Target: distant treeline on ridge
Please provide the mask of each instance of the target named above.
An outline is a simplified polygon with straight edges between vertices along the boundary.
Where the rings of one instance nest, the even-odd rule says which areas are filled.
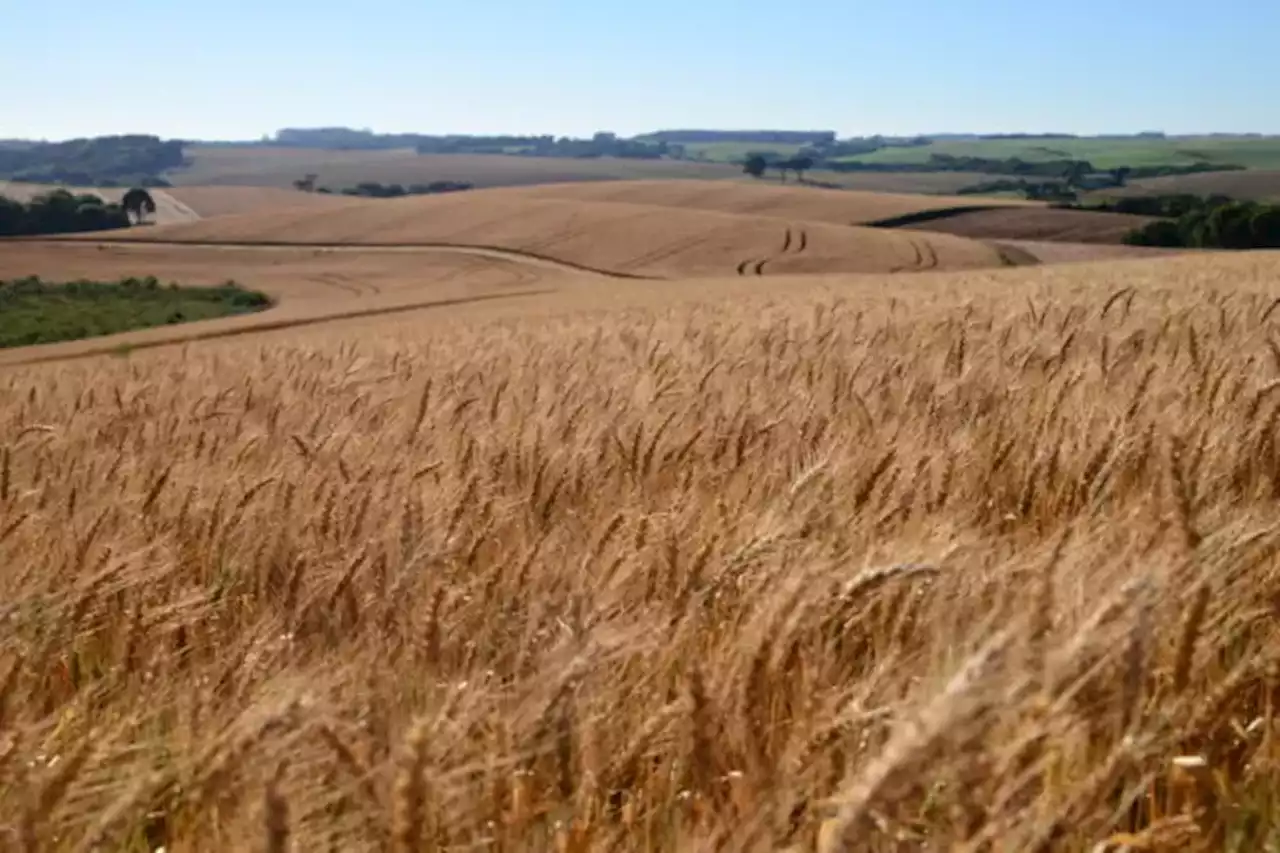
[[[168,185],[158,176],[165,171],[184,165],[184,142],[180,140],[165,140],[149,135],[120,135],[80,139],[49,143],[11,144],[0,146],[0,178],[31,183],[60,183],[69,185],[111,187],[136,185],[149,186]]]
[[[713,130],[696,129],[692,130],[665,130],[639,135],[637,139],[681,144],[726,142],[756,144],[814,145],[833,144],[837,139],[837,133],[833,131],[742,130]]]

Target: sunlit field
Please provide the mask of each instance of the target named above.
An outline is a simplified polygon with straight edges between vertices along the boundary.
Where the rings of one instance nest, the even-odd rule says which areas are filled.
[[[616,302],[460,309],[255,334],[147,352],[0,369],[0,468],[0,806],[12,848],[24,850],[1000,850],[1222,850],[1260,850],[1275,842],[1275,691],[1280,409],[1280,256],[1255,254],[953,274],[758,279],[753,290],[618,282]]]

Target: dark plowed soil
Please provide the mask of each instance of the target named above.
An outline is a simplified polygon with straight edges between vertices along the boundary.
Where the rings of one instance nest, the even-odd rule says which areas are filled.
[[[1154,220],[1146,217],[1100,212],[1058,209],[1010,208],[968,212],[903,227],[907,229],[945,233],[984,240],[1027,240],[1084,244],[1121,244],[1126,234]]]

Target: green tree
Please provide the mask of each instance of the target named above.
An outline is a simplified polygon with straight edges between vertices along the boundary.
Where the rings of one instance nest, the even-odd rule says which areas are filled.
[[[1207,232],[1202,239],[1201,245],[1208,247],[1218,247],[1232,249],[1248,249],[1254,247],[1250,224],[1257,212],[1256,206],[1247,201],[1215,208],[1209,215],[1206,223]]]
[[[146,215],[153,215],[156,211],[156,205],[154,199],[146,189],[136,187],[129,190],[122,198],[121,205],[127,214],[137,223],[143,222]]]
[[[1250,229],[1253,245],[1258,248],[1280,248],[1280,206],[1268,205],[1255,213],[1250,222]]]
[[[743,165],[743,172],[755,178],[761,178],[767,170],[769,165],[767,160],[762,154],[754,153],[748,156]]]
[[[1062,175],[1066,187],[1081,186],[1084,180],[1093,170],[1092,165],[1085,161],[1070,161],[1068,165],[1064,168]]]
[[[1185,245],[1183,232],[1178,223],[1170,220],[1160,220],[1136,230],[1125,237],[1124,242],[1131,245],[1162,247],[1179,247]]]

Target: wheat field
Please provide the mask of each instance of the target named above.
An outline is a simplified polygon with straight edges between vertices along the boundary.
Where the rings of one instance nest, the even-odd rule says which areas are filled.
[[[831,189],[763,181],[659,180],[633,180],[550,184],[488,191],[493,196],[564,199],[585,202],[617,202],[741,214],[763,215],[845,225],[870,223],[933,210],[981,207],[1043,214],[1047,207],[1044,203],[1011,198],[940,195]]]
[[[1280,256],[1245,254],[924,276],[743,279],[688,287],[632,281],[580,304],[562,294],[539,306],[447,310],[0,371],[0,612],[0,806],[7,849],[164,851],[670,850],[833,851],[1258,850],[1277,844],[1275,694],[1280,664],[1278,561]]]
[[[828,222],[787,220],[777,217],[654,205],[553,198],[504,189],[382,200],[356,200],[330,205],[291,207],[118,232],[108,235],[117,242],[237,245],[479,247],[560,262],[598,272],[657,277],[711,276],[721,274],[761,274],[767,265],[772,273],[858,272],[869,273],[914,269],[969,269],[1001,265],[997,252],[983,243],[961,237],[844,226]],[[101,242],[103,233],[70,237]]]

